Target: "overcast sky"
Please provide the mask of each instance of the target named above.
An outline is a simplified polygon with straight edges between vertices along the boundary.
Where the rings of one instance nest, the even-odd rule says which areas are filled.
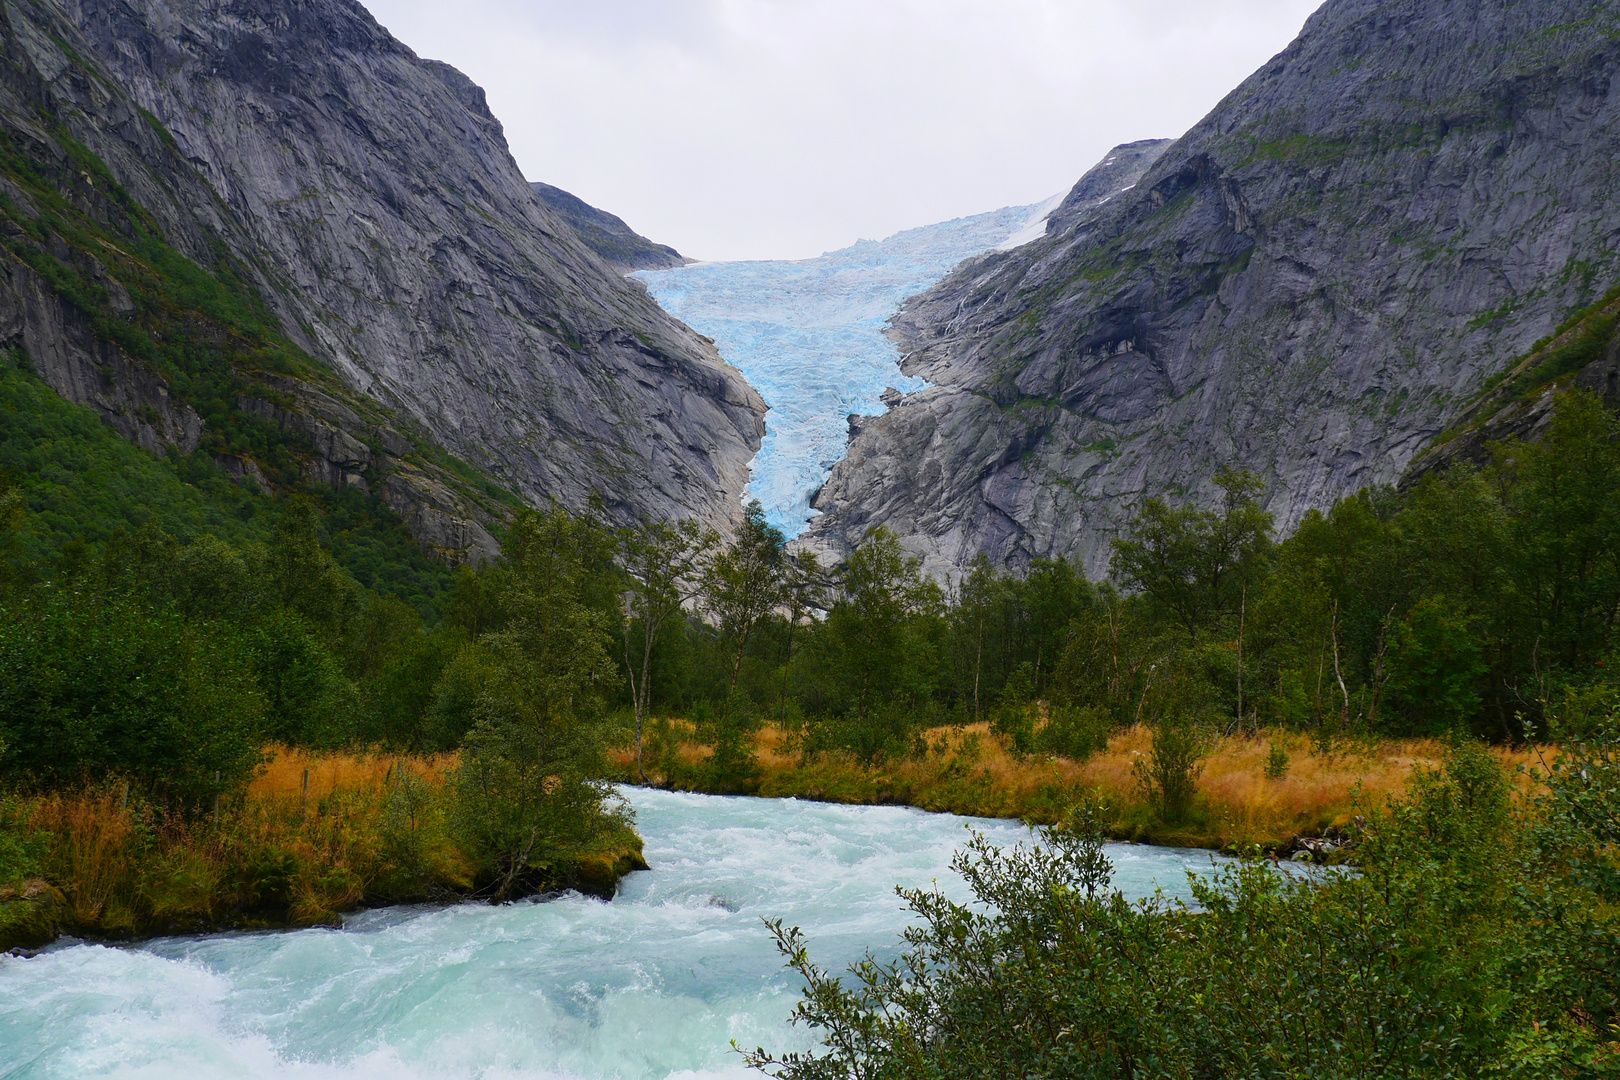
[[[1039,200],[1066,189],[1113,145],[1134,139],[1178,136],[1294,36],[1320,0],[455,0],[363,0],[381,23],[423,57],[449,61],[482,85],[526,176],[554,184],[624,218],[636,230],[700,259],[799,258],[936,221]]]

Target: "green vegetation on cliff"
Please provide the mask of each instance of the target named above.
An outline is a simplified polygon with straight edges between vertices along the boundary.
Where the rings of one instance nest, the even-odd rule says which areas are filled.
[[[134,533],[150,521],[185,543],[210,535],[235,545],[265,541],[284,497],[235,480],[219,469],[206,451],[186,455],[173,450],[160,460],[128,443],[100,421],[91,409],[65,401],[30,372],[25,355],[0,349],[0,476],[20,485],[28,516],[13,544],[14,573],[35,575],[64,560],[74,565],[90,558],[120,533]],[[430,612],[434,597],[448,586],[452,572],[423,553],[393,512],[380,499],[355,489],[297,488],[322,509],[322,535],[341,565],[362,584]]]

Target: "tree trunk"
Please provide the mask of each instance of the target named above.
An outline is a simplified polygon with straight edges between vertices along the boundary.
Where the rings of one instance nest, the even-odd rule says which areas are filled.
[[[975,723],[982,718],[982,712],[980,696],[980,691],[982,668],[983,615],[978,619],[978,629],[976,647],[974,693],[974,701],[975,705],[974,716]]]
[[[781,717],[779,726],[785,733],[787,718],[787,698],[789,687],[789,674],[792,656],[792,638],[798,615],[796,611],[791,613],[787,633],[783,680],[781,696]]]
[[[634,686],[636,742],[637,770],[644,784],[651,783],[644,769],[643,756],[643,732],[644,722],[650,697],[650,673],[653,649],[656,635],[656,628],[650,624],[644,626],[644,654],[639,694]]]
[[[1237,639],[1237,722],[1240,737],[1243,730],[1243,652],[1246,611],[1246,583],[1240,601],[1240,612],[1239,633]]]
[[[1337,632],[1338,612],[1337,604],[1335,604],[1332,622],[1333,657],[1335,676],[1343,697],[1343,707],[1341,713],[1340,734],[1347,732],[1350,705],[1348,691],[1342,676],[1340,657],[1339,641]]]
[[[728,701],[730,695],[730,691],[735,689],[740,675],[740,667],[746,648],[746,643],[751,633],[751,628],[739,634],[735,658],[728,691]]]

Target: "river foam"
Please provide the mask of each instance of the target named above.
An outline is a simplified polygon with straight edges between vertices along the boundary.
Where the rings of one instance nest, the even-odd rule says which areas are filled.
[[[749,1077],[730,1045],[804,1048],[808,1036],[784,1023],[797,997],[797,983],[783,968],[760,919],[773,916],[805,929],[818,963],[841,968],[872,945],[890,954],[906,918],[893,886],[939,886],[961,899],[966,891],[947,865],[972,825],[1004,845],[1028,841],[1028,831],[1015,823],[926,814],[912,809],[705,796],[628,789],[654,870],[631,875],[612,904],[572,895],[544,902],[385,909],[355,915],[339,929],[161,939],[132,947],[62,944],[34,958],[0,960],[0,1078],[317,1078],[321,1080],[566,1078],[570,1080]],[[1118,886],[1129,895],[1186,894],[1185,872],[1209,867],[1208,853],[1110,845]]]

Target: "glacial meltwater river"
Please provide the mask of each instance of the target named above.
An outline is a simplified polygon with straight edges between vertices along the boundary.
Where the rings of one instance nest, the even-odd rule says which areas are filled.
[[[938,884],[961,899],[967,891],[947,865],[973,825],[1005,845],[1029,841],[1029,831],[1014,823],[929,814],[910,809],[692,795],[628,788],[653,870],[630,875],[611,904],[571,895],[545,902],[386,909],[363,913],[332,929],[161,939],[130,947],[64,943],[32,958],[0,958],[0,1079],[134,1077],[175,1080],[257,1077],[338,1078],[688,1078],[750,1075],[729,1045],[806,1048],[810,1036],[785,1024],[799,989],[783,967],[760,919],[774,916],[804,927],[817,962],[840,969],[869,946],[890,957],[907,919],[893,886]],[[1185,870],[1209,868],[1208,853],[1114,845],[1115,884],[1128,895],[1186,894]]]

